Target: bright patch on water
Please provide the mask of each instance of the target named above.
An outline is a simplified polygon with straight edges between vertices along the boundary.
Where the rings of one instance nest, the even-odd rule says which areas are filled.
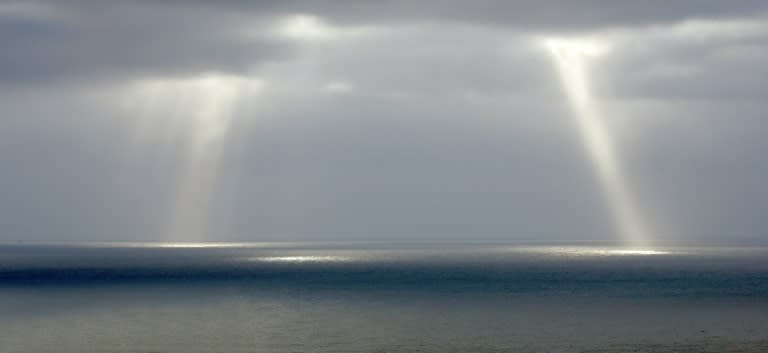
[[[275,256],[257,257],[247,258],[251,261],[272,262],[297,263],[310,263],[333,262],[344,262],[353,260],[352,258],[339,256]]]
[[[686,255],[688,252],[680,250],[641,249],[625,248],[577,247],[521,247],[510,250],[514,252],[528,253],[540,255],[562,256],[575,257],[595,257],[612,256],[616,257],[649,256],[676,255]]]

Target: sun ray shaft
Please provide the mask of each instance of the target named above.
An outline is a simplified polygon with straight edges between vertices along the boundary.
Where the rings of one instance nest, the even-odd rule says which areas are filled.
[[[226,153],[225,148],[239,101],[244,97],[259,94],[264,82],[257,78],[212,73],[190,77],[170,79],[151,79],[140,82],[134,87],[136,96],[144,98],[137,107],[148,112],[143,131],[171,130],[171,140],[180,148],[177,177],[172,184],[174,189],[170,192],[169,209],[161,230],[163,240],[172,242],[187,241],[210,241],[209,226],[212,208],[215,203],[216,190],[220,164]]]
[[[647,245],[647,229],[641,218],[634,198],[630,191],[620,160],[597,102],[591,90],[588,69],[590,59],[605,53],[606,47],[596,42],[574,40],[548,39],[545,43],[553,57],[561,79],[563,88],[571,106],[579,131],[592,164],[603,190],[619,232],[626,243],[635,246]]]

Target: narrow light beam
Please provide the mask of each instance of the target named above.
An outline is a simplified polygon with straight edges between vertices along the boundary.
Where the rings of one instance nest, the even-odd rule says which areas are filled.
[[[592,164],[604,192],[618,230],[626,244],[632,246],[648,246],[647,229],[642,221],[633,196],[630,191],[617,153],[596,101],[591,90],[588,73],[588,68],[591,60],[606,53],[607,47],[598,42],[578,40],[548,39],[543,42],[554,58],[562,83],[575,117],[579,131]]]

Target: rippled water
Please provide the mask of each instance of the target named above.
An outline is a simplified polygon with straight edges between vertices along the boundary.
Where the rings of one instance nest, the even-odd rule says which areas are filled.
[[[522,247],[503,244],[463,244],[265,243],[261,244],[164,244],[0,245],[0,352],[227,352],[454,351],[600,352],[733,351],[768,352],[768,248],[671,248],[633,249],[609,247]]]

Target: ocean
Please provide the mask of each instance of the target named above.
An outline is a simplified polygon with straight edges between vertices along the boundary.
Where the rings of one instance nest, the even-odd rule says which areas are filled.
[[[257,243],[233,244],[86,243],[82,244],[10,244],[0,246],[0,352],[147,352],[701,352],[768,352],[768,248],[676,247],[636,250],[606,246],[518,246],[501,243]]]

